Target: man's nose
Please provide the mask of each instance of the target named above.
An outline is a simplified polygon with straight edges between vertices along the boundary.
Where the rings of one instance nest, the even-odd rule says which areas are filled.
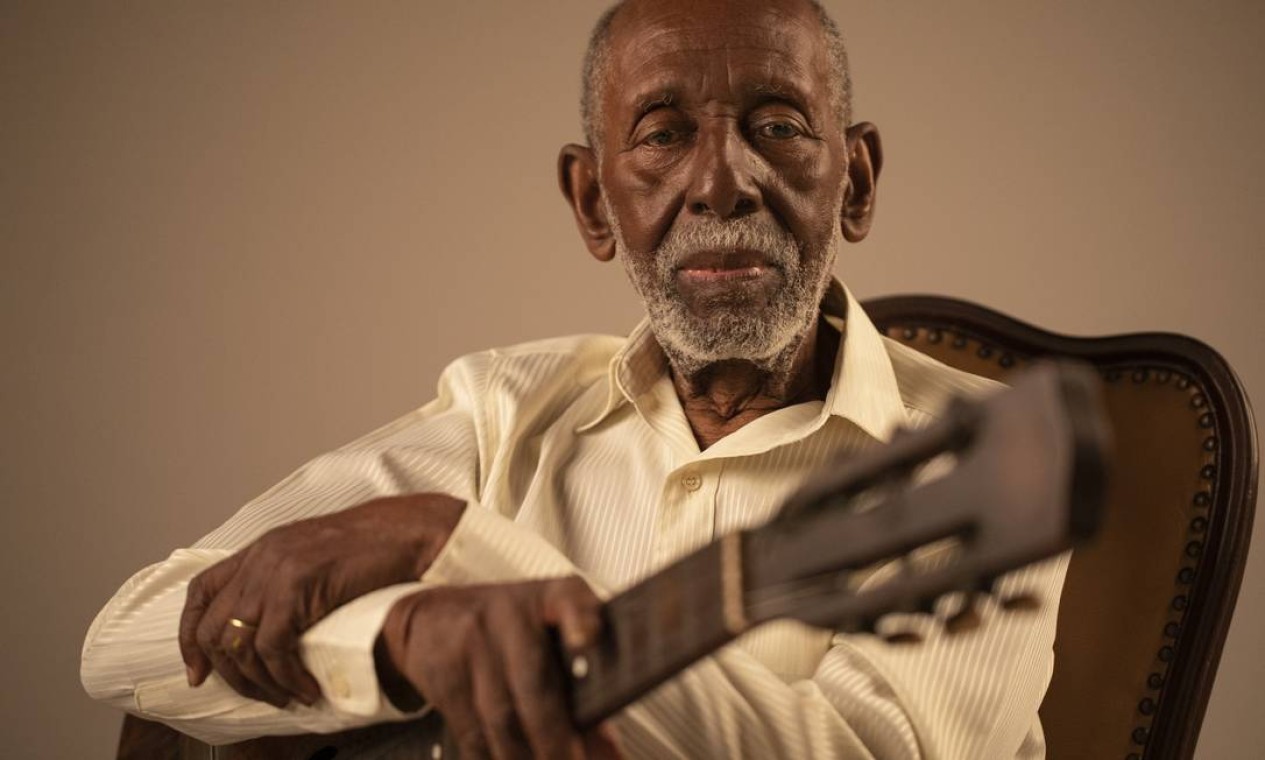
[[[686,199],[688,210],[695,215],[713,214],[720,219],[743,216],[757,211],[762,205],[761,194],[753,173],[755,158],[749,154],[750,147],[737,129],[727,126],[704,131],[700,136],[691,170],[693,175]]]

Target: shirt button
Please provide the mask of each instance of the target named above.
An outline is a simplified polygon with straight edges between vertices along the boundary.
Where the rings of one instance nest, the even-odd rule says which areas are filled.
[[[688,473],[682,477],[681,482],[682,486],[688,491],[696,491],[702,486],[702,479],[697,473]]]

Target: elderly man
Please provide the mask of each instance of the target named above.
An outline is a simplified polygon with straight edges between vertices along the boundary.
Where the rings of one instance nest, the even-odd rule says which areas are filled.
[[[97,617],[84,646],[83,680],[95,697],[217,744],[268,734],[333,731],[412,716],[426,705],[440,711],[466,757],[561,756],[602,748],[602,737],[577,737],[568,722],[547,632],[558,629],[565,647],[581,647],[601,635],[597,601],[725,533],[763,522],[806,474],[829,460],[882,443],[899,427],[926,424],[952,394],[987,392],[987,381],[949,369],[881,337],[848,292],[829,275],[840,240],[862,241],[871,223],[882,153],[874,125],[851,122],[848,67],[839,31],[821,8],[808,0],[629,0],[605,15],[595,29],[585,67],[583,110],[589,146],[567,145],[559,157],[560,183],[588,250],[600,260],[620,259],[649,314],[626,340],[584,335],[468,355],[444,371],[437,400],[358,441],[317,459],[250,504],[217,531],[131,579]],[[918,646],[894,647],[873,636],[848,636],[783,622],[760,628],[687,670],[612,720],[622,751],[631,756],[970,758],[1040,757],[1045,753],[1037,713],[1051,670],[1055,615],[1065,560],[1028,568],[1007,582],[1047,601],[1039,613],[1004,618],[985,605],[980,631],[953,639],[931,630]]]

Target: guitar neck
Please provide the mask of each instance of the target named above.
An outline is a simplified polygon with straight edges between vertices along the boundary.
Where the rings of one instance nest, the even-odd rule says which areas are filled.
[[[741,543],[743,534],[733,534],[696,552],[610,600],[603,608],[606,629],[599,645],[572,656],[566,664],[571,677],[571,703],[573,719],[579,729],[591,728],[733,638],[746,627],[742,611]]]

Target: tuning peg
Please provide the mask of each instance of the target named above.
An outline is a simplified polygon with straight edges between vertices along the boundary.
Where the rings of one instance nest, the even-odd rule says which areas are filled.
[[[979,614],[975,607],[975,594],[968,594],[963,598],[962,605],[958,610],[945,620],[944,625],[947,632],[951,634],[958,634],[978,628],[982,622]]]
[[[912,631],[894,631],[896,632],[886,633],[882,635],[883,640],[888,644],[897,645],[907,645],[920,643],[924,640],[922,636]]]
[[[1000,604],[1001,608],[1009,612],[1030,612],[1040,609],[1041,605],[1038,599],[1032,594],[1021,593],[1000,599]]]

